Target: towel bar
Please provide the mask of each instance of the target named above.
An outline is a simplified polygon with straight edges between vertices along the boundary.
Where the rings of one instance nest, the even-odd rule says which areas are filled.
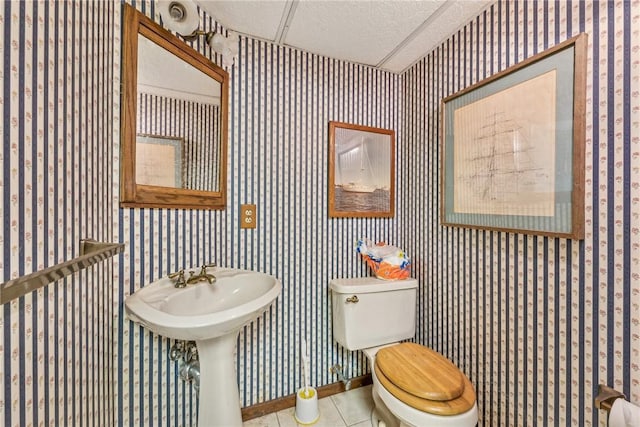
[[[73,259],[0,284],[0,305],[4,304],[36,290],[53,282],[57,281],[82,269],[84,269],[124,251],[124,244],[118,243],[105,243],[87,239],[80,240],[80,255]]]
[[[619,398],[626,399],[626,396],[622,393],[614,389],[602,384],[599,384],[598,389],[598,394],[595,398],[595,404],[596,408],[604,410],[609,412],[615,400]]]

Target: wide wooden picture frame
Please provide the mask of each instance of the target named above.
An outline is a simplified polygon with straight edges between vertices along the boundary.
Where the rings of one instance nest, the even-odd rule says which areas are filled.
[[[587,35],[581,34],[442,100],[441,178],[441,223],[446,226],[455,226],[579,239],[584,238],[584,162]]]
[[[393,217],[395,208],[395,131],[391,130],[332,121],[329,125],[329,217]]]

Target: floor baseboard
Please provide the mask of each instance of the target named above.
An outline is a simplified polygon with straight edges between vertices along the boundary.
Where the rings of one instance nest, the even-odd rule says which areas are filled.
[[[296,395],[292,394],[280,398],[242,408],[242,417],[243,421],[247,421],[251,419],[258,418],[262,416],[295,406],[296,402]],[[341,382],[334,383],[319,387],[317,389],[319,399],[336,394],[340,393],[345,391],[345,385]],[[371,374],[356,377],[351,379],[351,385],[350,390],[368,385],[372,383]]]

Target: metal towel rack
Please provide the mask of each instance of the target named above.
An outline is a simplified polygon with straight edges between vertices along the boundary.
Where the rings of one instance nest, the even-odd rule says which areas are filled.
[[[614,401],[619,398],[626,399],[626,396],[622,393],[614,389],[602,384],[598,385],[598,394],[595,399],[595,404],[596,408],[604,410],[608,412],[610,411],[613,405]]]
[[[99,242],[89,239],[84,239],[80,241],[80,255],[73,259],[33,273],[0,284],[0,305],[22,296],[85,268],[114,256],[124,251],[124,244]]]

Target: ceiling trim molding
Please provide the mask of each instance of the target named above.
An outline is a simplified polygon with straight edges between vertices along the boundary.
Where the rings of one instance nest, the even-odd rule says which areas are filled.
[[[446,12],[452,5],[452,0],[447,0],[419,26],[400,43],[380,61],[376,64],[376,68],[384,69],[383,65],[392,58],[408,44],[414,40],[417,36],[423,32]]]
[[[295,14],[296,9],[298,5],[298,0],[288,0],[285,6],[278,29],[276,35],[274,42],[278,45],[282,45],[285,38],[290,27],[291,22]]]

